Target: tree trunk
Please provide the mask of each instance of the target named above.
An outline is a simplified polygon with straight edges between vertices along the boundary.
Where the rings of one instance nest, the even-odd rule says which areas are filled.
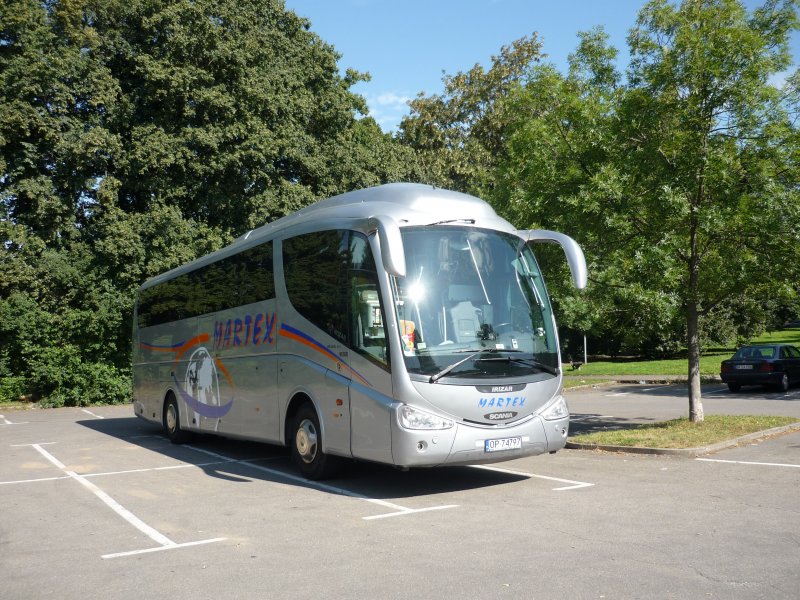
[[[706,127],[702,137],[702,152],[697,175],[697,188],[696,193],[691,203],[689,223],[688,289],[686,310],[687,318],[689,418],[691,422],[704,422],[704,413],[701,398],[700,371],[700,332],[699,328],[700,292],[700,265],[701,259],[699,234],[700,228],[700,220],[699,211],[705,196],[705,168],[708,156],[708,133],[710,122],[710,117],[706,122]]]
[[[700,371],[700,345],[699,328],[698,309],[696,301],[692,300],[687,308],[688,352],[688,382],[689,404],[689,417],[691,422],[702,422],[704,419],[704,413],[701,398]]]

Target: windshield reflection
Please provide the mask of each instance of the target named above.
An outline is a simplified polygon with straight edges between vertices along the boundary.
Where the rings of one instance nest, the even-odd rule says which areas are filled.
[[[543,280],[531,250],[516,236],[491,230],[452,226],[431,226],[402,229],[408,276],[393,279],[395,301],[406,366],[409,372],[430,377],[431,382],[443,376],[477,379],[532,376],[553,377],[558,367],[558,354],[551,310]],[[464,360],[466,353],[483,351],[490,348],[492,353],[477,360]]]

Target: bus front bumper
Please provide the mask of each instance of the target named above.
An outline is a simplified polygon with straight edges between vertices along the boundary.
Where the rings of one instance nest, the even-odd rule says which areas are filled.
[[[402,428],[394,418],[392,436],[393,458],[395,465],[403,467],[429,467],[445,465],[460,465],[498,462],[560,450],[565,446],[569,429],[569,416],[552,421],[536,416],[518,425],[499,428],[486,428],[458,422],[453,428],[445,430],[411,430]]]

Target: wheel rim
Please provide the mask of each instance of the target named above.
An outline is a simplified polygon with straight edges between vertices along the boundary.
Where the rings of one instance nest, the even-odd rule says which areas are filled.
[[[170,433],[174,433],[177,429],[177,416],[175,406],[171,404],[167,406],[166,417],[166,422],[167,428]]]
[[[295,440],[296,449],[300,457],[305,463],[310,464],[316,458],[318,438],[316,428],[313,422],[308,419],[304,419],[300,424],[297,430]]]

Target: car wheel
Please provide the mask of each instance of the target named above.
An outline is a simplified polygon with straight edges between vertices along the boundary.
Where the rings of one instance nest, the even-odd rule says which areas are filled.
[[[730,392],[739,392],[741,389],[741,384],[737,383],[729,383],[727,384]]]
[[[334,475],[340,466],[341,459],[324,453],[322,449],[322,432],[319,424],[319,420],[313,405],[306,402],[298,411],[294,418],[292,431],[291,452],[293,461],[303,476],[309,479],[316,480],[328,478]]]
[[[789,387],[789,378],[787,373],[783,373],[780,381],[778,385],[778,390],[784,392],[788,391]]]
[[[180,414],[176,398],[173,394],[169,394],[165,402],[162,418],[164,433],[173,444],[180,444],[189,441],[190,433],[180,428]]]

